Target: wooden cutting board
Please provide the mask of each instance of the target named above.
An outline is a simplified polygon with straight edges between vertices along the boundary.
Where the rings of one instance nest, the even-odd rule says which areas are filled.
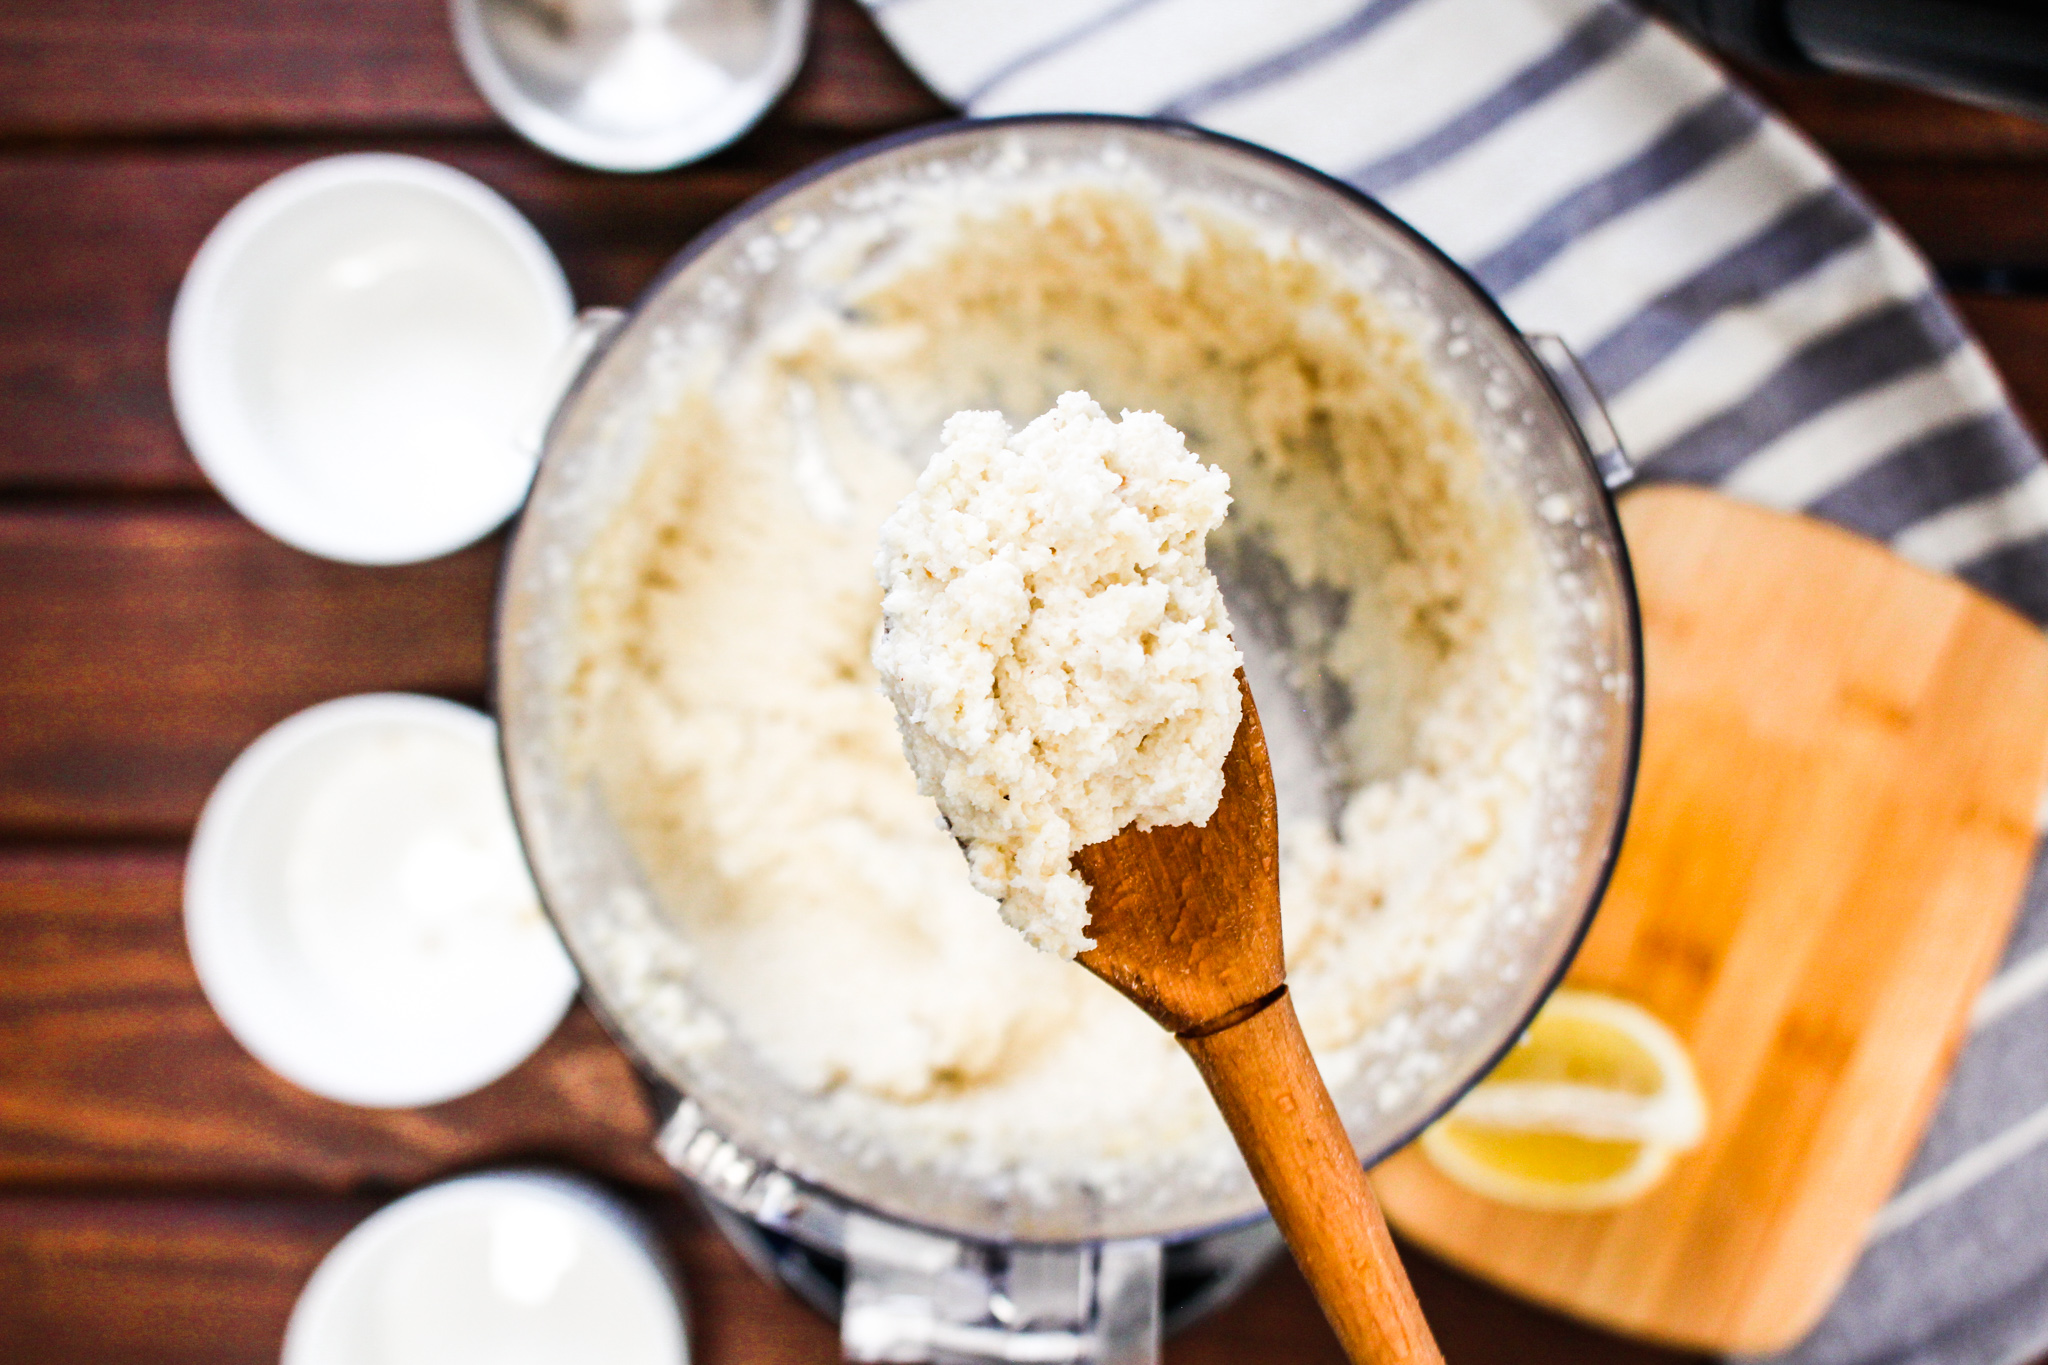
[[[1955,580],[1925,571],[1839,529],[1681,487],[1651,487],[1628,494],[1621,509],[1641,594],[1646,646],[1646,728],[1636,803],[1615,878],[1568,980],[1640,1002],[1683,1036],[1697,1062],[1711,1112],[1708,1138],[1641,1202],[1603,1214],[1540,1214],[1503,1207],[1453,1187],[1412,1147],[1381,1165],[1373,1178],[1390,1219],[1413,1241],[1486,1281],[1628,1334],[1713,1350],[1764,1351],[1792,1343],[1818,1318],[1854,1263],[1866,1223],[1892,1192],[1937,1097],[1975,993],[1997,960],[2023,888],[2048,758],[2048,641],[2026,621]]]

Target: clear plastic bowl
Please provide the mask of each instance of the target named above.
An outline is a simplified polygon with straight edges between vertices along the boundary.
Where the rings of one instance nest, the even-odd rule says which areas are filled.
[[[1472,280],[1413,231],[1357,192],[1273,153],[1180,125],[1096,116],[1045,116],[933,126],[854,151],[767,192],[701,236],[664,273],[561,404],[505,571],[497,643],[497,694],[514,805],[541,890],[602,1014],[680,1105],[664,1132],[664,1152],[726,1206],[812,1247],[843,1253],[852,1227],[899,1223],[987,1246],[1184,1241],[1256,1220],[1263,1209],[1251,1184],[1153,1191],[1149,1197],[1107,1202],[1080,1185],[1034,1201],[995,1199],[982,1183],[866,1160],[807,1131],[804,1095],[757,1062],[740,1039],[686,1052],[669,1045],[669,1019],[706,1006],[686,971],[648,990],[648,953],[616,950],[675,933],[595,786],[576,772],[565,749],[564,687],[576,662],[577,564],[632,489],[648,454],[650,421],[672,395],[676,347],[712,344],[734,354],[806,295],[802,245],[818,228],[857,217],[879,223],[911,188],[945,176],[1008,183],[1061,174],[1141,172],[1172,190],[1219,202],[1359,268],[1422,341],[1441,383],[1468,408],[1503,485],[1526,506],[1549,572],[1581,609],[1561,614],[1552,650],[1579,679],[1556,699],[1579,717],[1577,756],[1547,782],[1541,798],[1551,857],[1521,889],[1526,912],[1488,938],[1470,972],[1408,1005],[1417,1041],[1446,1060],[1388,1105],[1390,1056],[1335,1089],[1359,1153],[1370,1162],[1402,1145],[1491,1068],[1562,974],[1603,891],[1626,818],[1640,727],[1640,655],[1633,585],[1607,484],[1626,478],[1626,467],[1590,391],[1555,341],[1525,339]],[[1283,805],[1326,801],[1327,773],[1277,771]],[[1233,612],[1248,654],[1280,647],[1245,635],[1250,616]]]

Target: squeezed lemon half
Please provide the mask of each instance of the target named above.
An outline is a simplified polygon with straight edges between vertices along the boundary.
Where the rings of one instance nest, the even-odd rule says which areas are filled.
[[[1422,1152],[1448,1178],[1477,1194],[1520,1207],[1548,1210],[1589,1210],[1617,1206],[1647,1191],[1663,1177],[1676,1155],[1700,1143],[1706,1128],[1706,1106],[1690,1056],[1667,1026],[1639,1006],[1599,992],[1567,989],[1556,992],[1495,1070],[1420,1138]]]

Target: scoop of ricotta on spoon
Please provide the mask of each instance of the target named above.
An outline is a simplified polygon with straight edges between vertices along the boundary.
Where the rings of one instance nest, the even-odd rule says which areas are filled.
[[[999,412],[960,412],[944,424],[941,449],[882,529],[877,575],[885,594],[873,655],[919,783],[965,846],[972,881],[1035,946],[1068,959],[1089,948],[1088,886],[1072,866],[1074,852],[1130,827],[1207,823],[1223,792],[1223,764],[1240,721],[1239,654],[1204,544],[1230,506],[1228,475],[1187,450],[1184,437],[1156,413],[1126,411],[1114,422],[1086,392],[1073,392],[1015,434]]]

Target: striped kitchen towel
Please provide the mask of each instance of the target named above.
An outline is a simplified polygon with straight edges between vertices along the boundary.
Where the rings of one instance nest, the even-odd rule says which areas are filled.
[[[1844,524],[1925,565],[1956,573],[2038,621],[2048,621],[2048,471],[1992,372],[1915,254],[1817,151],[1678,38],[1617,0],[1093,0],[868,0],[886,34],[933,88],[975,114],[1078,110],[1177,117],[1273,147],[1371,192],[1467,267],[1526,331],[1562,334],[1582,359],[1645,478],[1689,481]],[[1915,1163],[1834,1310],[1791,1361],[2004,1365],[2048,1351],[2048,877],[2037,871],[2006,967],[1979,1003],[1976,1030]]]

